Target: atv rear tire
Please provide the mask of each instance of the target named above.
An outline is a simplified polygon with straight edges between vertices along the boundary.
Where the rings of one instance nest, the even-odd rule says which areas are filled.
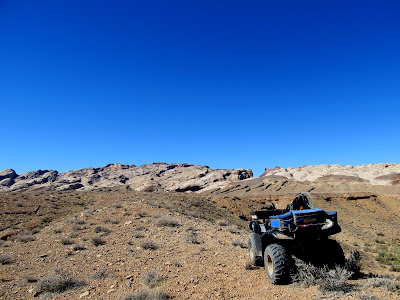
[[[254,266],[263,266],[263,260],[261,256],[257,256],[256,249],[255,240],[253,236],[251,236],[249,237],[248,246],[249,256],[250,260]]]
[[[290,262],[290,256],[285,248],[281,245],[274,243],[266,247],[264,254],[264,263],[267,275],[271,283],[276,285],[281,284],[285,284],[290,282],[290,271],[291,267]]]

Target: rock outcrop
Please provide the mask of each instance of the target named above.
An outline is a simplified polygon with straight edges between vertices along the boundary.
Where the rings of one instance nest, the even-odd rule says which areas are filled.
[[[14,170],[10,169],[6,170],[0,172],[0,191],[21,191],[38,189],[53,190],[92,190],[98,188],[120,186],[125,185],[127,188],[139,191],[155,191],[160,190],[181,192],[207,190],[236,181],[251,178],[253,175],[251,170],[240,169],[236,170],[220,169],[212,169],[207,166],[202,166],[187,164],[176,164],[154,163],[140,166],[115,164],[109,164],[100,168],[87,168],[59,173],[53,170],[38,170],[17,175]]]
[[[273,169],[265,169],[265,172],[259,177],[265,177],[280,176],[294,181],[303,182],[328,181],[337,181],[360,182],[373,185],[400,185],[400,164],[392,163],[383,163],[379,164],[357,165],[326,165],[304,166],[293,168],[284,168],[276,167]]]

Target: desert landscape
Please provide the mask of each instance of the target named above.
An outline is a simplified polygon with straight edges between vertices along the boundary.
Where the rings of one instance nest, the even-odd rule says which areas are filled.
[[[185,164],[155,163],[141,166],[114,164],[59,173],[54,170],[41,170],[19,174],[10,168],[0,172],[0,299],[58,298],[62,299],[400,299],[400,164],[375,164],[355,166],[325,165],[267,169],[259,178],[254,178],[251,170],[243,169],[232,170]],[[299,267],[290,285],[271,285],[263,267],[254,267],[248,259],[247,242],[251,231],[247,228],[251,211],[258,210],[272,202],[279,208],[284,208],[300,192],[312,193],[317,208],[337,211],[342,232],[332,237],[341,245],[347,257],[347,270],[324,270],[319,276],[314,269]]]

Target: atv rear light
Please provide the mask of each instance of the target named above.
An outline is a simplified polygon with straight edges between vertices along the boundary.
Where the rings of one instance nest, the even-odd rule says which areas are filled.
[[[328,219],[326,219],[326,221],[324,225],[323,225],[321,229],[324,230],[332,227],[334,223],[333,222],[332,220]]]

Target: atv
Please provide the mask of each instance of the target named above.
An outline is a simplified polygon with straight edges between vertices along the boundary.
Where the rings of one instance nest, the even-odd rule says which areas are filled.
[[[248,247],[250,259],[254,265],[260,266],[264,265],[268,278],[272,284],[285,284],[290,282],[290,275],[293,269],[293,257],[315,265],[332,267],[344,264],[344,257],[343,250],[337,242],[327,238],[342,231],[338,223],[336,211],[325,211],[319,208],[314,208],[314,201],[312,197],[309,193],[301,193],[284,209],[277,209],[273,203],[267,207],[260,211],[251,212],[252,221],[248,224],[253,233],[249,238],[249,243]],[[308,195],[311,200],[311,205],[309,202]]]

